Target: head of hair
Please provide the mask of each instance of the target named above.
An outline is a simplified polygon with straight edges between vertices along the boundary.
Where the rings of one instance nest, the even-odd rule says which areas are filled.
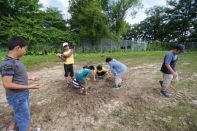
[[[93,70],[95,70],[95,67],[92,65],[91,64],[88,68],[88,69]]]
[[[178,45],[174,45],[173,49],[175,49],[181,52],[184,52],[185,48],[185,46],[181,44],[176,44]]]
[[[88,66],[86,65],[82,67],[84,68],[82,69],[88,69]]]
[[[113,59],[111,57],[107,57],[105,61],[108,63]]]
[[[100,70],[98,71],[102,70],[102,65],[98,65],[97,68],[97,70]]]
[[[28,43],[23,37],[19,36],[13,36],[9,39],[8,44],[8,48],[9,50],[13,50],[14,48],[18,46],[22,48],[23,47],[27,46],[28,44]]]

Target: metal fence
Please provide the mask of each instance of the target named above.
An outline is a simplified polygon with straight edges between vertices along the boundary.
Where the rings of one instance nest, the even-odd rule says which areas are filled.
[[[101,40],[97,42],[94,44],[93,44],[90,42],[86,40],[81,40],[75,47],[74,45],[74,50],[77,52],[113,52],[122,50],[127,51],[145,51],[147,48],[147,44],[148,44],[147,42],[138,40],[139,41],[129,40],[125,40],[118,42],[114,41],[110,39],[101,39]]]
[[[194,51],[195,50],[196,52],[197,48],[197,42],[187,42],[183,43],[175,43],[177,44],[181,44],[185,45],[186,50],[189,50]]]

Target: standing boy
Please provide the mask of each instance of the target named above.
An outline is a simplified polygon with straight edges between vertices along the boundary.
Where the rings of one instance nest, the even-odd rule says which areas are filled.
[[[122,63],[116,60],[111,58],[112,57],[108,57],[107,59],[106,57],[106,62],[109,64],[110,68],[110,70],[112,74],[115,78],[115,85],[113,85],[113,88],[118,89],[121,87],[122,80],[122,76],[127,70],[126,64],[125,66],[123,63]]]
[[[172,50],[168,52],[164,58],[164,61],[161,68],[161,71],[163,75],[163,81],[160,81],[161,89],[161,94],[166,97],[169,97],[169,94],[167,90],[170,86],[171,82],[174,77],[174,80],[177,76],[176,68],[176,64],[178,60],[178,55],[179,55],[184,52],[185,48],[185,46],[181,44],[177,44],[179,45],[174,46]]]
[[[73,81],[74,73],[73,67],[74,61],[74,57],[73,50],[69,48],[69,46],[67,42],[65,42],[64,44],[63,42],[64,53],[62,54],[58,54],[60,53],[56,54],[61,58],[64,59],[64,64],[65,76],[64,74],[66,81],[66,83],[69,83],[71,80],[70,81],[68,77],[70,76],[70,77]]]
[[[0,67],[0,71],[2,78],[3,85],[6,91],[6,95],[8,103],[12,108],[14,113],[14,117],[12,122],[8,125],[7,130],[8,131],[14,130],[17,124],[17,127],[18,125],[20,131],[30,131],[30,116],[29,95],[29,89],[36,89],[40,88],[40,85],[36,84],[28,85],[28,76],[24,66],[20,60],[18,59],[20,58],[25,54],[27,46],[27,41],[23,38],[19,36],[14,36],[9,40],[8,45],[8,47],[9,51],[3,62],[1,63]],[[35,77],[30,80],[39,80]]]

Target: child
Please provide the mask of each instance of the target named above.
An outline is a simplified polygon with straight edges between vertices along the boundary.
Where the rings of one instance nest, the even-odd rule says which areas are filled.
[[[101,66],[103,65],[98,65],[96,68],[95,74],[98,80],[99,79],[104,79],[104,78],[108,73],[106,69]]]
[[[127,70],[126,64],[125,66],[123,63],[122,63],[116,60],[111,58],[112,57],[108,57],[107,59],[106,57],[106,61],[110,66],[110,70],[112,74],[115,78],[115,86],[114,84],[113,88],[118,89],[121,87],[122,80],[122,76]]]
[[[73,67],[74,61],[74,59],[73,50],[69,48],[69,46],[67,42],[65,42],[64,44],[63,42],[64,53],[62,54],[58,53],[57,56],[58,56],[64,61],[64,65],[65,75],[64,74],[66,81],[66,83],[70,83],[69,82],[68,76],[70,76],[73,81],[74,73]]]
[[[16,124],[18,126],[20,131],[30,131],[30,116],[29,95],[29,89],[39,89],[41,85],[37,84],[28,85],[28,78],[27,73],[24,66],[20,60],[18,59],[20,58],[25,54],[27,46],[27,41],[23,38],[19,36],[14,36],[9,40],[8,45],[8,47],[9,51],[3,62],[1,63],[0,68],[0,73],[2,77],[2,79],[3,85],[6,91],[6,95],[8,103],[12,108],[14,113],[14,117],[13,120],[8,126],[6,130],[9,131],[13,130],[16,128]],[[38,78],[32,76],[31,80],[38,80]]]
[[[176,64],[178,60],[178,55],[179,55],[184,52],[185,48],[185,46],[180,44],[179,44],[175,46],[174,46],[172,50],[168,52],[166,56],[164,57],[164,61],[162,67],[161,66],[161,71],[163,75],[163,81],[160,81],[160,84],[162,88],[161,89],[161,94],[166,97],[169,97],[168,90],[167,92],[168,86],[169,88],[172,80],[172,79],[177,77],[176,66]]]
[[[75,73],[75,78],[78,83],[79,83],[80,87],[80,93],[83,94],[87,95],[87,84],[86,80],[90,80],[90,78],[89,78],[92,73],[93,75],[94,67],[95,66],[88,66],[90,67],[85,67]]]

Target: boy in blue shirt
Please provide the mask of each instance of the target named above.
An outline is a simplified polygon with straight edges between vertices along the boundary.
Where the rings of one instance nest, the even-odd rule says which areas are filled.
[[[20,131],[31,131],[30,126],[30,116],[29,95],[29,89],[39,89],[41,85],[37,84],[28,85],[28,79],[34,80],[38,80],[39,79],[35,77],[29,78],[28,77],[27,73],[23,64],[19,59],[21,57],[25,54],[27,46],[27,41],[23,38],[18,36],[13,36],[9,41],[8,43],[8,47],[9,51],[3,62],[1,63],[0,68],[0,73],[2,77],[2,79],[3,85],[6,91],[6,95],[9,106],[11,106],[13,110],[14,114],[14,116],[13,120],[8,126],[6,130],[10,131],[15,129],[17,124]]]
[[[78,83],[79,83],[80,87],[80,93],[86,95],[87,95],[87,81],[85,80],[90,80],[90,78],[88,78],[92,75],[90,74],[93,74],[95,67],[94,69],[94,65],[93,67],[92,65],[88,67],[84,67],[76,72],[75,74],[75,78]]]
[[[110,68],[110,70],[112,74],[115,78],[115,86],[114,84],[113,88],[118,89],[121,87],[122,80],[122,76],[127,70],[126,64],[125,66],[123,63],[122,63],[116,60],[111,58],[112,57],[108,57],[107,59],[106,57],[106,62],[109,64]]]
[[[164,61],[161,68],[161,71],[163,75],[163,81],[159,81],[162,88],[161,89],[161,94],[166,97],[169,97],[168,91],[167,90],[170,86],[172,79],[175,78],[173,79],[177,78],[176,65],[176,64],[178,60],[178,55],[179,55],[184,52],[185,48],[185,46],[181,44],[177,44],[179,45],[174,46],[172,50],[168,52],[164,58]]]

